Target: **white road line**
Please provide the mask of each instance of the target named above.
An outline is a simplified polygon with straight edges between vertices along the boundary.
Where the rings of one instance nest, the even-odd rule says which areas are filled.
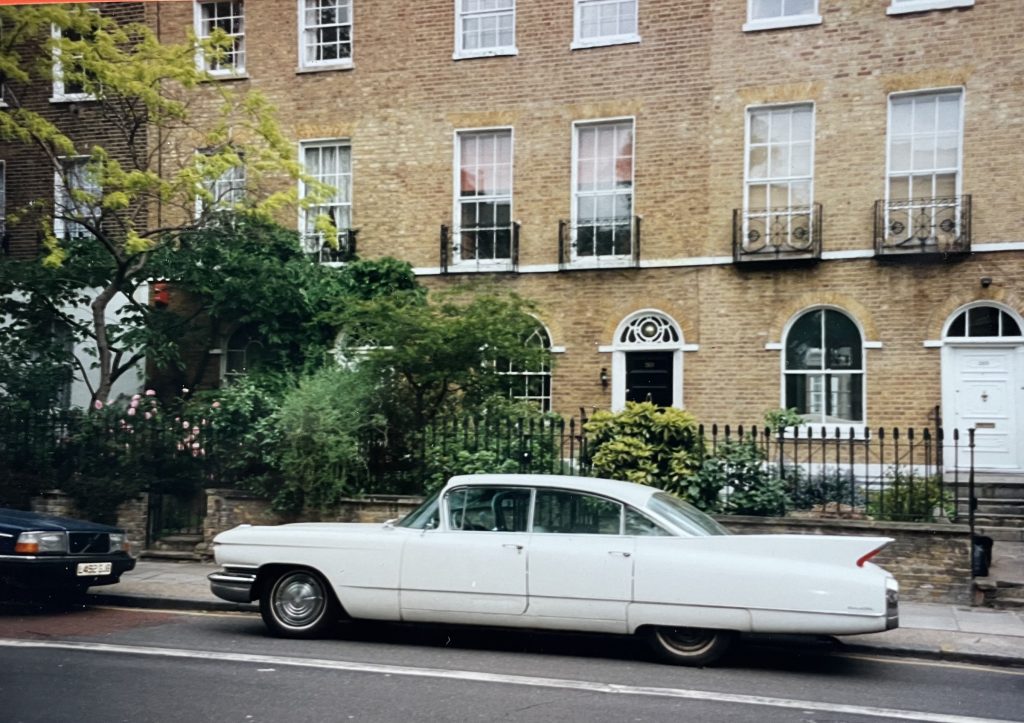
[[[1002,719],[991,719],[929,712],[730,693],[680,688],[633,686],[588,681],[488,673],[476,671],[438,669],[323,659],[312,659],[252,654],[119,645],[85,642],[0,639],[0,647],[65,650],[256,664],[260,666],[289,666],[366,673],[572,690],[599,693],[687,699],[726,703],[878,717],[934,723],[1010,723]]]

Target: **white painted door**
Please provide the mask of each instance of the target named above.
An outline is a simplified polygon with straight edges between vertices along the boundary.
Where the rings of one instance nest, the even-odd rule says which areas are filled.
[[[948,421],[964,435],[968,429],[975,428],[975,467],[982,469],[1013,470],[1020,469],[1024,460],[1022,433],[1024,402],[1024,377],[1021,349],[1013,347],[965,347],[952,347],[952,378],[948,380],[947,397]],[[966,444],[966,438],[961,436],[962,444]]]

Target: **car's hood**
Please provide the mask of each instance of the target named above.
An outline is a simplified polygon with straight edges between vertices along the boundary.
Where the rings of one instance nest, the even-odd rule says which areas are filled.
[[[34,512],[0,508],[0,531],[8,533],[18,533],[24,531],[57,531],[110,532],[120,532],[118,528],[103,524],[80,520],[46,515]]]

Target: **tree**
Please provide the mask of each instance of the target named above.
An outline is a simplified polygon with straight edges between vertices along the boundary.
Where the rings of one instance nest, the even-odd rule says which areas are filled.
[[[59,180],[53,206],[35,203],[11,220],[39,218],[44,252],[40,261],[0,263],[0,294],[15,294],[18,302],[4,301],[4,316],[21,321],[2,327],[4,345],[15,343],[26,333],[56,319],[78,340],[87,340],[93,359],[76,359],[78,368],[94,367],[97,380],[90,393],[97,407],[109,399],[112,383],[146,356],[158,362],[172,361],[177,348],[171,342],[179,330],[158,319],[137,291],[151,277],[153,257],[162,251],[194,255],[198,245],[183,243],[183,237],[211,227],[222,211],[266,219],[290,203],[314,204],[327,190],[314,179],[304,178],[291,146],[280,133],[269,103],[258,93],[235,94],[223,84],[213,83],[195,61],[197,51],[216,58],[228,50],[231,41],[220,31],[207,40],[165,45],[142,23],[119,23],[84,6],[0,7],[0,74],[4,78],[6,107],[0,111],[0,141],[29,144]],[[58,74],[65,86],[81,91],[83,113],[94,119],[94,139],[63,129],[31,103],[32,91],[51,82],[53,56],[61,60]],[[308,191],[303,202],[298,201],[295,181],[302,177]],[[87,320],[68,312],[74,306],[88,306]],[[335,239],[328,220],[318,218],[318,227]],[[202,238],[204,244],[222,243],[215,233]],[[112,312],[117,299],[125,304],[116,317]]]
[[[539,324],[531,314],[532,305],[520,297],[464,288],[428,296],[414,287],[364,300],[348,300],[331,314],[342,333],[341,355],[373,369],[390,394],[390,418],[409,430],[423,427],[446,410],[474,408],[495,394],[503,392],[504,378],[496,365],[499,360],[521,367],[536,367],[551,360],[548,350],[523,343]]]

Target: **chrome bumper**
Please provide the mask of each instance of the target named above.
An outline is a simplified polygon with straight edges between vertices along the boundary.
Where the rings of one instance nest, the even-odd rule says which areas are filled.
[[[886,592],[886,630],[898,628],[899,624],[899,593],[898,584],[894,579],[890,579],[887,583]]]
[[[227,570],[208,574],[212,593],[220,598],[231,602],[244,603],[253,602],[255,595],[254,585],[257,577],[255,573]]]

